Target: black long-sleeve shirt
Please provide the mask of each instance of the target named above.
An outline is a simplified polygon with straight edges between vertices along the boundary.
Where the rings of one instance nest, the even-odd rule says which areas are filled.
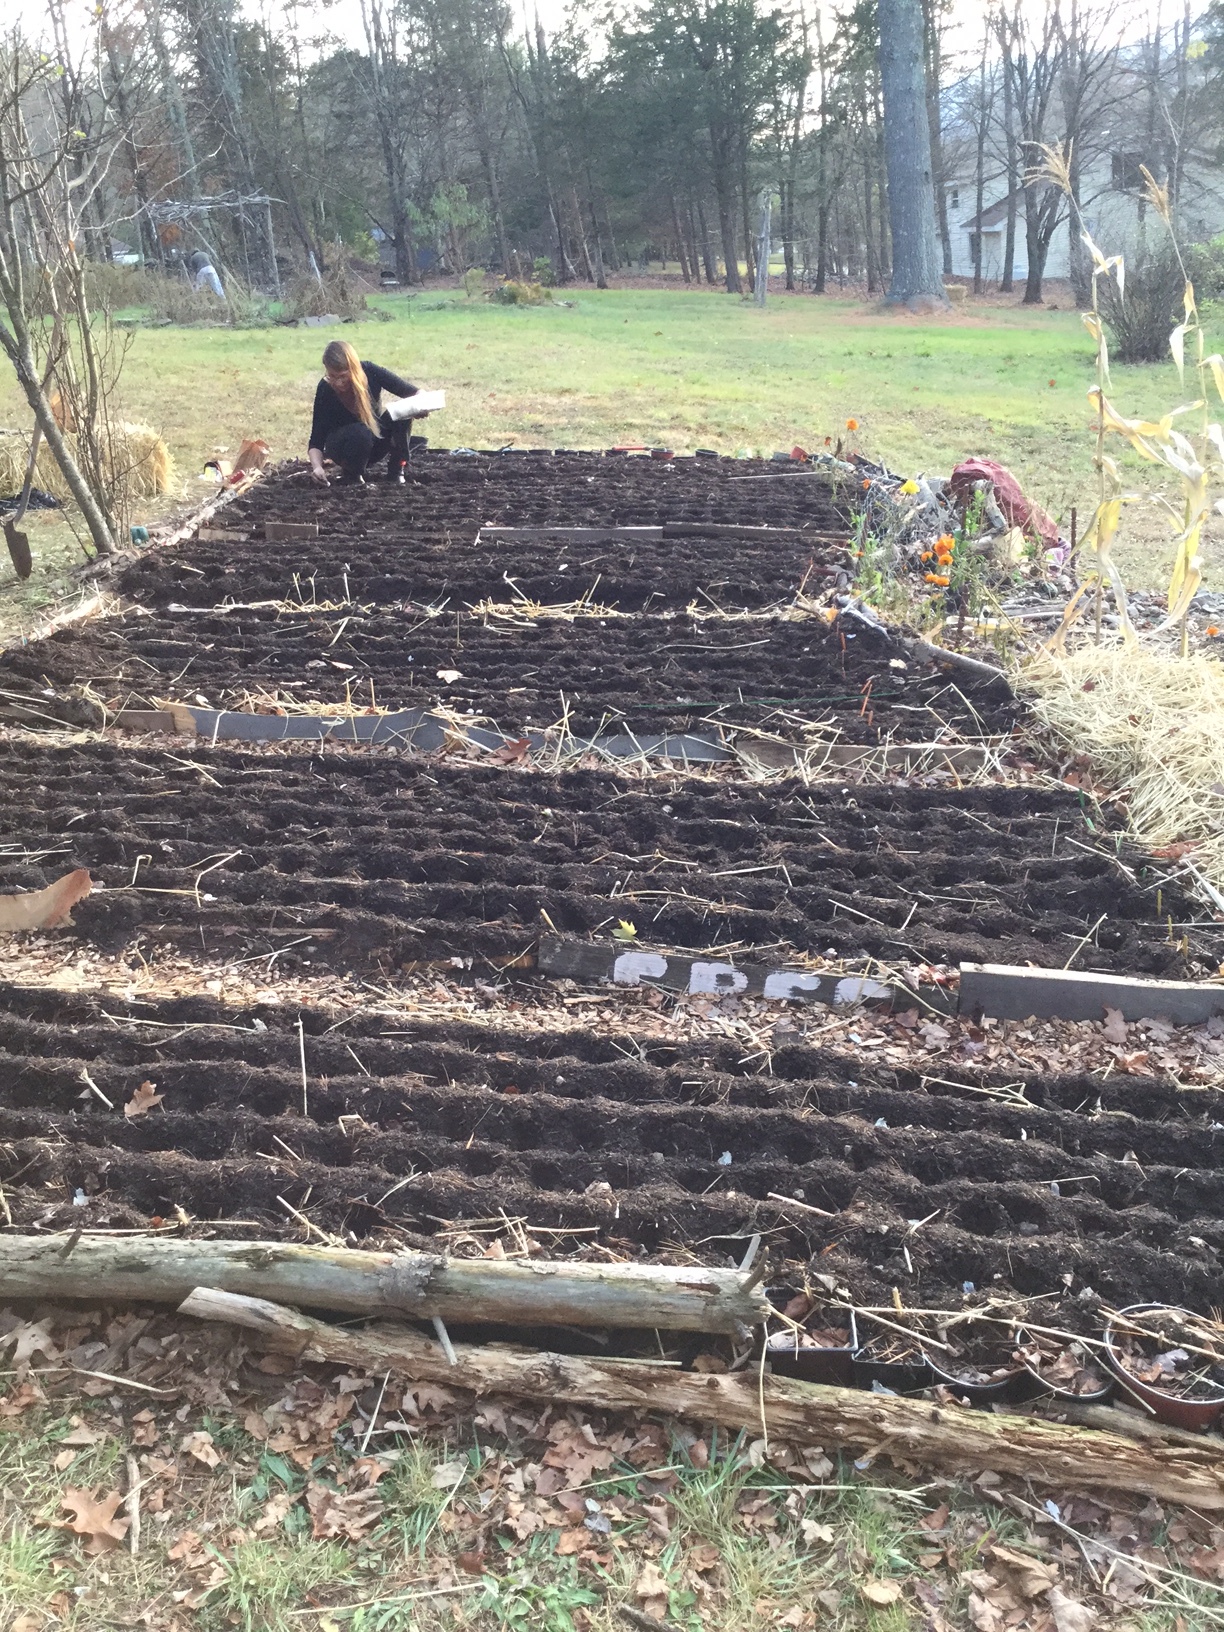
[[[327,379],[323,378],[318,383],[315,396],[309,448],[323,451],[328,435],[345,425],[360,423],[359,416],[348,407]],[[416,395],[418,388],[381,366],[369,361],[361,361],[375,415],[379,412],[381,394],[385,392],[395,398]]]

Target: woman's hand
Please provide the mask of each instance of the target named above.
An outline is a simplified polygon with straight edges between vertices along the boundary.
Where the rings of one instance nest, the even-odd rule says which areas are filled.
[[[323,468],[320,466],[311,468],[310,475],[310,479],[313,484],[320,487],[328,487],[330,484],[329,479]]]

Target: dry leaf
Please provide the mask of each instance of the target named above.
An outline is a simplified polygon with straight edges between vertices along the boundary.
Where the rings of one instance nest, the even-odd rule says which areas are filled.
[[[805,1517],[800,1522],[802,1537],[804,1544],[810,1546],[817,1542],[833,1545],[836,1538],[835,1532],[832,1526]]]
[[[668,1583],[656,1564],[646,1561],[634,1585],[634,1594],[639,1600],[666,1599],[669,1591]]]
[[[59,1452],[53,1460],[53,1467],[58,1472],[65,1471],[76,1459],[78,1452],[72,1449],[66,1449]]]
[[[155,1105],[162,1103],[164,1096],[156,1092],[156,1084],[148,1079],[140,1083],[124,1106],[124,1118],[131,1119],[145,1115]]]
[[[991,1555],[994,1563],[1004,1566],[1018,1590],[1026,1599],[1033,1599],[1048,1591],[1058,1580],[1058,1572],[1054,1567],[1018,1550],[996,1545],[991,1547]]]
[[[1103,1028],[1103,1033],[1105,1040],[1112,1044],[1119,1045],[1126,1043],[1128,1036],[1128,1027],[1120,1009],[1106,1007]]]
[[[977,1632],[1004,1632],[1005,1622],[1003,1611],[977,1592],[971,1592],[968,1600],[967,1611],[971,1623]]]
[[[870,1602],[883,1608],[896,1602],[902,1596],[902,1585],[895,1580],[883,1579],[869,1581],[862,1583],[860,1589],[863,1595]]]
[[[283,1491],[276,1494],[267,1502],[261,1515],[254,1523],[253,1528],[256,1533],[263,1534],[278,1529],[288,1513],[298,1499],[297,1495],[287,1491]]]
[[[491,753],[490,758],[495,762],[503,764],[515,764],[520,763],[527,759],[530,751],[530,738],[525,738],[507,740],[504,744]]]
[[[185,1435],[178,1448],[209,1468],[214,1468],[219,1465],[222,1459],[213,1442],[212,1435],[202,1430]]]
[[[318,1482],[311,1482],[306,1488],[306,1502],[313,1520],[312,1535],[315,1540],[341,1538],[358,1542],[383,1516],[382,1502],[376,1490],[371,1489],[349,1493],[341,1493]]]
[[[115,1514],[126,1498],[118,1491],[97,1499],[86,1490],[69,1487],[63,1492],[59,1505],[73,1514],[72,1519],[59,1525],[85,1537],[85,1552],[92,1554],[99,1554],[116,1548],[125,1538],[130,1525],[129,1518],[117,1518]]]
[[[436,676],[446,684],[451,684],[462,678],[461,671],[447,668],[436,671]]]
[[[442,1490],[452,1490],[461,1482],[467,1473],[469,1465],[466,1459],[459,1458],[436,1464],[433,1470],[432,1483],[434,1488]]]
[[[1057,1632],[1091,1632],[1097,1623],[1097,1614],[1087,1606],[1065,1594],[1057,1585],[1049,1590],[1048,1603],[1053,1616]]]
[[[71,924],[69,915],[73,906],[90,893],[92,880],[87,869],[76,869],[42,890],[16,895],[0,895],[0,933],[19,933]]]

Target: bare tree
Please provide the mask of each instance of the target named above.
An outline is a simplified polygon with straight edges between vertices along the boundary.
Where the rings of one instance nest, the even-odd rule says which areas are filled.
[[[76,192],[91,193],[90,185],[74,191],[69,185],[75,131],[64,127],[58,95],[59,65],[12,32],[0,45],[0,297],[6,317],[0,317],[0,344],[12,366],[34,417],[36,437],[44,437],[84,520],[99,556],[114,551],[116,526],[100,471],[109,429],[111,374],[90,320],[83,267],[75,248],[81,225],[74,213]],[[72,407],[79,450],[91,469],[83,471],[52,400],[55,396]]]

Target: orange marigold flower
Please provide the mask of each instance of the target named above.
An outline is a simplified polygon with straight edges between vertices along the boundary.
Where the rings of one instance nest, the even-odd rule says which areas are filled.
[[[924,576],[924,580],[928,583],[942,587],[946,587],[949,583],[949,577],[945,574],[928,572]]]
[[[1213,638],[1219,635],[1220,631],[1218,626],[1211,625],[1206,630],[1206,635]]]
[[[955,538],[951,534],[940,535],[936,543],[936,548],[951,551],[955,548]]]
[[[846,429],[851,432],[856,431],[859,427],[859,422],[853,417],[846,420]]]
[[[920,554],[920,561],[924,563],[932,559],[932,551],[925,551]]]
[[[871,484],[870,479],[864,478],[862,481],[861,485],[864,490],[869,489]]]

